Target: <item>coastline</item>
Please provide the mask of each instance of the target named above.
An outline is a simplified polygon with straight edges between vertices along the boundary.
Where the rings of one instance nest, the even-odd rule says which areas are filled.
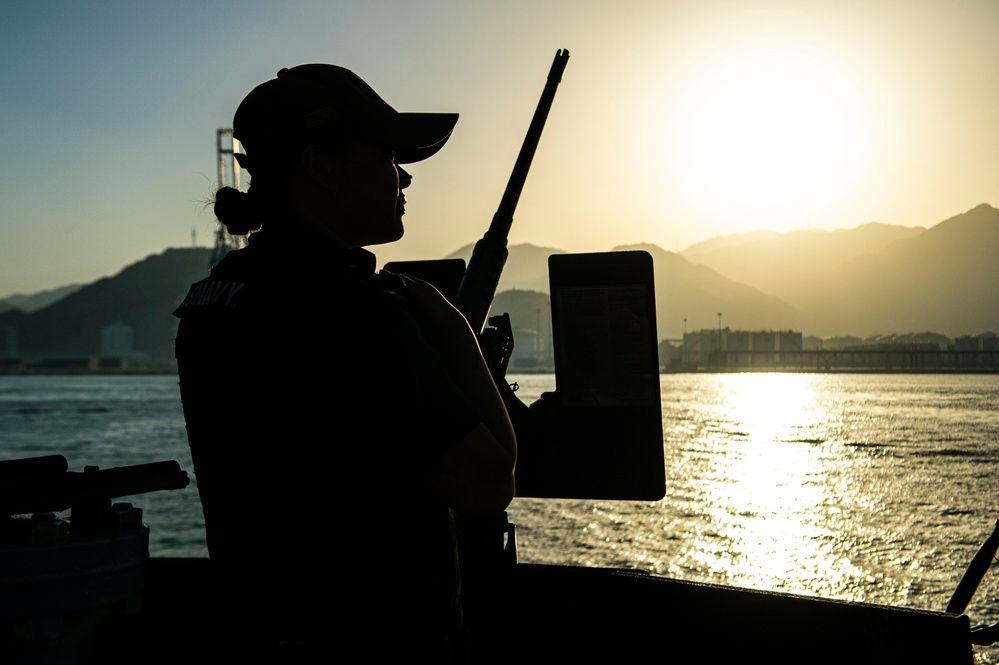
[[[800,374],[862,374],[866,375],[889,374],[924,375],[982,375],[999,374],[999,368],[966,368],[962,369],[944,368],[901,368],[879,369],[858,367],[809,368],[791,367],[757,367],[707,368],[693,367],[677,368],[661,367],[659,375],[690,374],[745,374],[749,373]],[[30,367],[12,369],[0,367],[0,376],[142,376],[177,375],[176,366],[114,369],[108,368],[91,369],[81,368],[52,368]],[[550,375],[555,373],[554,369],[517,369],[506,373],[510,375]]]

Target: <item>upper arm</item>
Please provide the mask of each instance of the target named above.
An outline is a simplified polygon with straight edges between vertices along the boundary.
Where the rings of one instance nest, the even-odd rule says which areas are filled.
[[[514,476],[515,457],[502,446],[484,424],[480,423],[444,453],[442,461],[443,465],[438,491],[449,505],[460,512],[474,515],[500,512],[508,506],[515,493]]]
[[[331,465],[344,461],[344,456],[368,462],[354,464],[352,483],[369,491],[404,492],[442,500],[457,511],[478,514],[503,510],[512,498],[515,454],[496,439],[480,406],[456,383],[446,363],[424,337],[421,329],[407,312],[392,306],[372,307],[368,302],[343,303],[352,316],[296,322],[284,328],[289,352],[310,354],[293,362],[295,380],[280,388],[283,403],[308,420],[343,417],[359,425],[367,433],[355,443],[329,451]],[[348,389],[335,398],[314,389],[312,381],[300,381],[303,372],[346,385]]]

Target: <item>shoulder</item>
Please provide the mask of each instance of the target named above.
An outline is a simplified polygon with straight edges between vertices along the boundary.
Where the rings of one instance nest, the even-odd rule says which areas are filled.
[[[216,266],[211,268],[207,277],[191,285],[181,303],[173,313],[182,320],[185,316],[240,309],[247,303],[259,298],[267,283],[265,265],[253,248],[248,247],[228,253]]]

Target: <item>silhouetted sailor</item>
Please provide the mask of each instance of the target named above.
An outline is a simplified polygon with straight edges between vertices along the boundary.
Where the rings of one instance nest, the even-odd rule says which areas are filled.
[[[512,499],[516,441],[506,413],[467,321],[430,285],[404,276],[374,273],[375,257],[361,248],[400,239],[410,174],[400,166],[428,158],[445,145],[457,120],[457,114],[398,113],[352,72],[332,65],[314,64],[285,69],[250,92],[236,111],[232,131],[247,153],[236,157],[253,178],[247,194],[227,187],[217,193],[214,213],[232,234],[251,234],[247,248],[227,254],[206,279],[195,284],[175,314],[182,319],[176,343],[182,396],[220,606],[215,658],[265,654],[334,657],[361,651],[377,662],[419,662],[448,657],[448,638],[460,619],[452,509],[472,514],[500,512]]]

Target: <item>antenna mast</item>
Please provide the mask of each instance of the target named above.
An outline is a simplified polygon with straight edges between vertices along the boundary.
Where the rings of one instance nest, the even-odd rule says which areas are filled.
[[[218,189],[228,186],[240,190],[240,168],[234,156],[240,149],[239,141],[233,136],[233,130],[229,128],[219,128],[217,132],[217,153]],[[219,223],[216,232],[216,240],[210,260],[209,268],[215,266],[229,251],[240,248],[243,244],[240,240],[228,233],[224,225]]]

